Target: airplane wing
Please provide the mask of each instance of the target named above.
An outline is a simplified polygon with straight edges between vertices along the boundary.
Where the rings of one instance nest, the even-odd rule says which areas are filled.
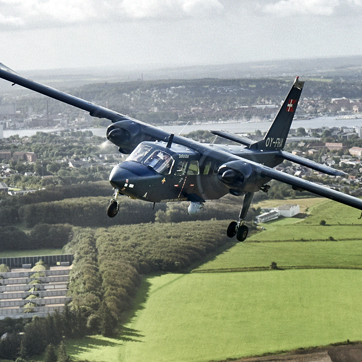
[[[290,153],[286,151],[281,150],[276,153],[276,156],[307,167],[311,168],[315,170],[329,175],[336,176],[343,176],[347,175],[343,172],[328,166],[317,163],[313,161]],[[253,148],[253,145],[256,145],[256,142],[244,137],[241,137],[221,131],[211,131],[211,133],[234,142],[242,144],[250,148]]]
[[[285,151],[279,151],[279,152],[277,156],[301,165],[311,168],[320,172],[334,176],[347,176],[345,175],[347,174],[342,171],[337,170],[331,167],[317,163],[313,161],[293,154]]]
[[[240,137],[223,131],[219,131],[213,130],[211,131],[209,131],[213,134],[221,137],[232,141],[238,143],[242,144],[246,146],[250,146],[256,142],[244,137]]]
[[[263,176],[267,177],[289,184],[298,188],[303,189],[338,202],[351,206],[358,209],[362,210],[362,200],[352,196],[343,193],[329,188],[325,186],[322,186],[294,176],[284,173],[268,167],[259,165],[259,173]]]
[[[50,87],[34,82],[19,75],[6,66],[0,62],[0,77],[14,84],[17,84],[29,89],[68,104],[89,112],[91,116],[101,118],[105,118],[111,120],[112,122],[116,122],[124,120],[131,120],[131,118],[114,111],[108,109],[94,104],[77,97],[67,94]],[[138,121],[139,124],[143,122]]]

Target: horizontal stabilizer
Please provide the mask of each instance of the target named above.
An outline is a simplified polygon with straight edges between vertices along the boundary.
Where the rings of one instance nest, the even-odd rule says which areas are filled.
[[[286,183],[291,185],[298,189],[302,189],[330,199],[353,207],[362,210],[362,200],[358,198],[349,195],[315,183],[287,174],[265,166],[260,167],[259,171],[262,177],[269,177],[278,181]]]
[[[213,134],[221,137],[247,146],[251,146],[254,142],[251,140],[247,138],[241,137],[221,131],[209,131]]]
[[[305,158],[301,157],[298,156],[285,151],[279,151],[278,156],[286,160],[311,168],[315,170],[329,175],[336,176],[347,176],[344,172],[337,170],[325,165],[320,164]]]

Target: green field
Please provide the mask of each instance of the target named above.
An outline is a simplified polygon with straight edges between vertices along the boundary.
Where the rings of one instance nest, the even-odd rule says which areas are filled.
[[[238,243],[187,274],[169,274],[144,278],[134,315],[125,328],[123,334],[116,339],[88,338],[77,344],[72,342],[67,347],[73,359],[81,360],[137,362],[141,360],[191,362],[218,360],[285,351],[297,348],[325,345],[350,340],[362,340],[362,306],[360,302],[362,295],[362,257],[362,220],[358,219],[360,212],[330,201],[323,201],[307,206],[312,214],[305,219],[283,219],[264,225],[266,230],[252,236],[243,243]],[[276,262],[281,269],[300,268],[296,270],[269,270],[270,262]],[[320,226],[320,220],[326,220],[327,226]],[[264,268],[270,271],[249,271]]]
[[[0,253],[0,257],[2,258],[9,257],[18,257],[29,256],[54,255],[58,255],[63,254],[63,250],[61,249],[38,249],[36,250],[32,250],[12,251],[5,251]]]
[[[362,306],[359,302],[362,297],[362,289],[357,287],[362,281],[362,272],[346,270],[304,270],[300,271],[285,271],[213,274],[169,274],[145,279],[139,297],[143,299],[133,319],[126,327],[124,335],[118,340],[92,341],[86,346],[81,345],[73,356],[82,359],[114,362],[119,361],[136,362],[144,360],[151,362],[160,362],[205,361],[268,353],[308,346],[325,345],[329,343],[362,338]]]

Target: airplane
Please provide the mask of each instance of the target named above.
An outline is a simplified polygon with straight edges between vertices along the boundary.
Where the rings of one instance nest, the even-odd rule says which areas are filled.
[[[248,234],[248,228],[245,224],[245,219],[255,193],[259,191],[267,192],[271,186],[267,183],[273,179],[290,185],[296,190],[305,190],[350,206],[362,210],[362,200],[324,186],[273,169],[286,160],[302,165],[332,176],[346,176],[343,172],[290,153],[283,150],[304,84],[298,76],[294,81],[289,92],[264,138],[258,142],[221,131],[210,131],[215,135],[237,143],[237,146],[209,144],[202,143],[177,135],[171,134],[158,128],[111,110],[20,76],[0,62],[0,78],[89,112],[90,116],[109,119],[112,123],[106,130],[106,138],[119,148],[119,152],[129,155],[127,159],[113,168],[108,179],[115,190],[107,209],[107,216],[115,217],[119,211],[120,195],[153,203],[189,201],[188,213],[193,215],[199,212],[207,200],[219,199],[227,194],[243,197],[240,212],[237,220],[231,222],[227,228],[226,234],[230,238],[236,237],[238,241],[244,241]]]

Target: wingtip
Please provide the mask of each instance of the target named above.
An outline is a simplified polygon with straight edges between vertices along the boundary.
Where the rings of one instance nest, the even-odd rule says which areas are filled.
[[[0,61],[0,69],[3,70],[13,73],[17,73],[16,72],[2,63]]]

